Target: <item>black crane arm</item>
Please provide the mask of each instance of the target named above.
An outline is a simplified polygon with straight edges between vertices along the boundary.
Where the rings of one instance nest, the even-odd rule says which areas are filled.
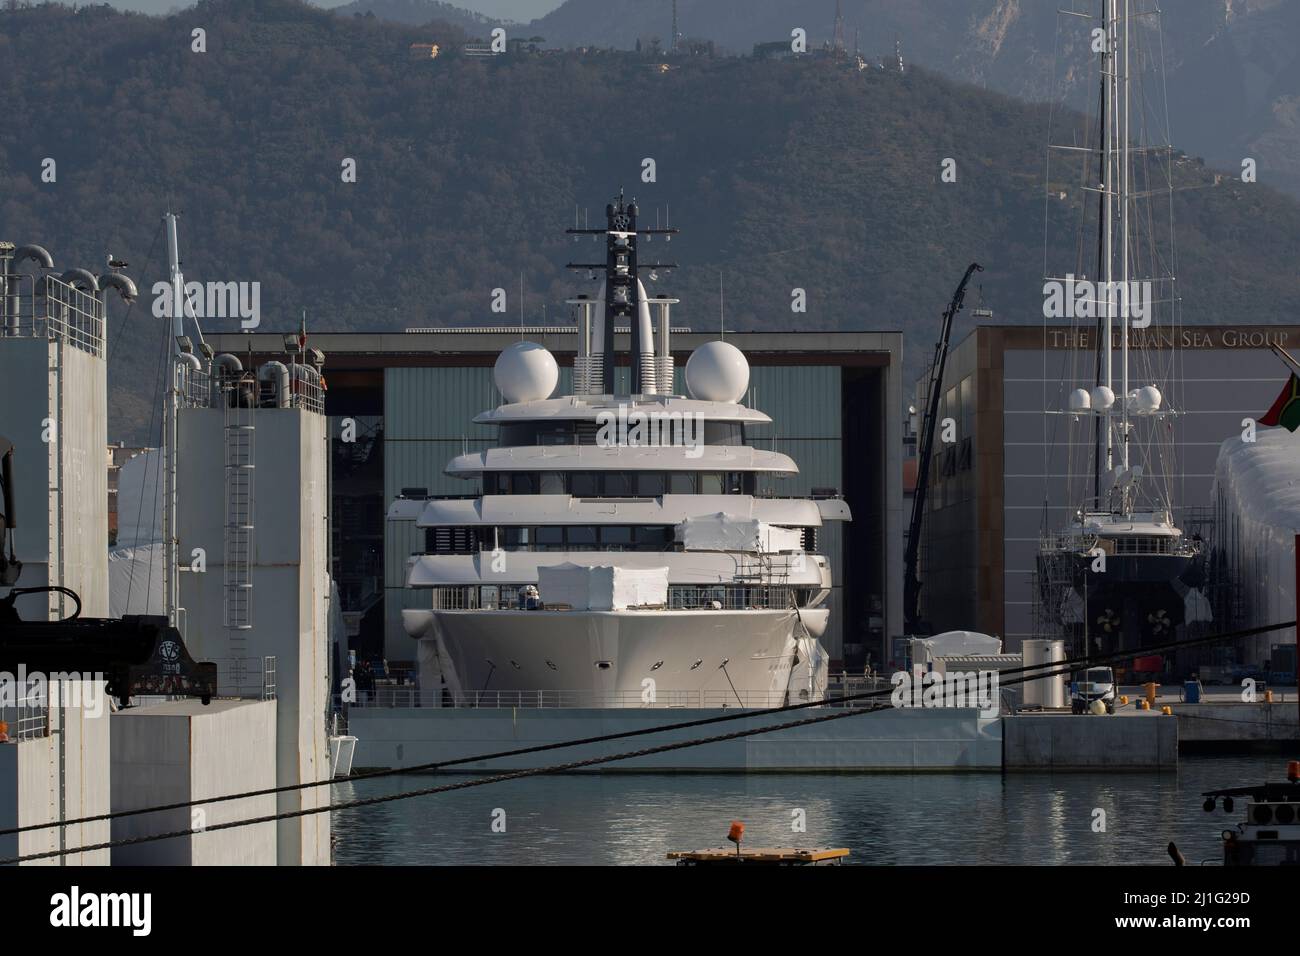
[[[916,633],[919,622],[919,596],[921,584],[917,573],[921,526],[927,497],[936,423],[942,392],[942,386],[953,322],[956,315],[962,308],[968,284],[973,273],[984,270],[980,264],[972,262],[966,270],[943,316],[940,336],[936,346],[928,384],[927,405],[922,425],[916,484],[909,527],[905,559],[904,604],[905,631],[909,634]]]

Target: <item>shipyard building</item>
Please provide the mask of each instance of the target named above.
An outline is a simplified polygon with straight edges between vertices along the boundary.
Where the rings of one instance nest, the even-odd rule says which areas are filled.
[[[542,344],[555,355],[562,369],[557,394],[569,393],[577,338],[574,326],[488,329],[436,329],[380,334],[365,333],[311,334],[310,344],[328,356],[326,411],[331,432],[332,565],[351,647],[364,657],[384,657],[390,664],[414,660],[413,640],[402,630],[401,609],[419,606],[422,596],[405,588],[408,557],[425,548],[423,528],[385,521],[388,505],[406,489],[419,489],[433,496],[478,493],[471,484],[443,473],[452,457],[493,446],[493,428],[472,423],[475,416],[503,403],[493,384],[492,365],[503,348],[524,338]],[[832,562],[831,624],[822,642],[838,667],[861,668],[869,656],[878,666],[902,625],[902,336],[900,332],[728,333],[726,339],[744,352],[751,366],[750,390],[743,401],[770,415],[774,424],[755,429],[748,440],[792,456],[801,470],[769,491],[786,497],[842,493],[853,511],[852,523],[826,525],[817,546]],[[211,340],[216,350],[260,362],[284,351],[284,335],[264,333],[216,335]],[[678,370],[675,391],[682,395],[681,369],[693,349],[716,336],[675,329],[672,344]],[[627,391],[627,366],[617,368],[618,391]],[[618,355],[628,354],[627,335],[618,335]]]
[[[1067,484],[1089,467],[1089,455],[1067,447],[1064,411],[1072,388],[1092,386],[1092,333],[1063,327],[980,325],[950,353],[938,417],[954,420],[953,441],[937,442],[921,547],[921,613],[935,631],[971,629],[1004,637],[1010,650],[1037,633],[1034,578],[1041,532],[1062,527],[1079,504],[1068,501]],[[1202,536],[1211,575],[1207,588],[1216,628],[1244,627],[1294,617],[1251,592],[1266,587],[1251,569],[1271,566],[1268,558],[1257,553],[1267,539],[1242,535],[1247,519],[1238,513],[1241,494],[1230,475],[1241,470],[1241,441],[1247,419],[1258,420],[1272,406],[1289,372],[1269,347],[1300,348],[1300,326],[1156,326],[1132,333],[1130,349],[1174,352],[1167,404],[1175,410],[1173,460],[1167,463],[1176,524],[1189,534]],[[1290,629],[1257,640],[1240,652],[1242,663],[1263,664],[1276,644],[1295,643]],[[1291,554],[1273,556],[1274,575],[1293,567]],[[1273,442],[1295,437],[1283,431]]]

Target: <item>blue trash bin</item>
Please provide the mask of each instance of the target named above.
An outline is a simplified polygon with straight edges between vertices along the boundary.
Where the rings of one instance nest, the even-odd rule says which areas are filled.
[[[1190,680],[1185,682],[1184,687],[1184,702],[1191,704],[1197,704],[1201,702],[1202,692],[1202,686],[1199,680]]]

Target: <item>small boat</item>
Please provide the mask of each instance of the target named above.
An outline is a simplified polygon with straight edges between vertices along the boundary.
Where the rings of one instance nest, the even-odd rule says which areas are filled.
[[[1291,761],[1288,766],[1287,783],[1267,783],[1259,786],[1235,788],[1205,792],[1204,810],[1212,813],[1221,802],[1224,811],[1231,813],[1234,807],[1234,798],[1247,797],[1244,821],[1222,832],[1225,866],[1255,866],[1300,865],[1300,761]]]

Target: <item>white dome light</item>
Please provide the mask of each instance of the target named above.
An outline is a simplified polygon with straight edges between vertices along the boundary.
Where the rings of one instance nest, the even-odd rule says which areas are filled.
[[[1091,396],[1087,390],[1080,388],[1072,391],[1069,398],[1069,409],[1074,412],[1085,411],[1091,409]]]
[[[511,345],[500,353],[494,367],[494,381],[508,404],[548,399],[558,384],[559,370],[553,355],[543,346],[533,342],[521,341]]]
[[[1115,395],[1112,389],[1103,385],[1099,385],[1092,390],[1091,396],[1092,408],[1103,411],[1111,408],[1114,404],[1115,400]]]
[[[732,403],[738,402],[747,390],[749,382],[749,364],[740,349],[721,340],[708,342],[698,347],[688,359],[685,370],[686,389],[691,397],[699,400]]]

